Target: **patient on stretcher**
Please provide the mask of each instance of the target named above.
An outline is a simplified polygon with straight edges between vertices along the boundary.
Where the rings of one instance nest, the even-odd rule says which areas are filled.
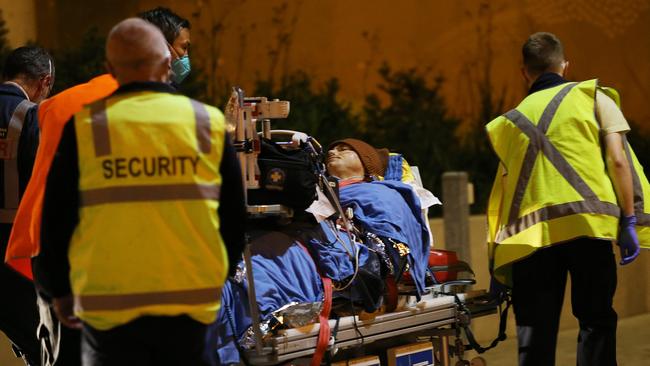
[[[408,180],[413,180],[408,165],[404,164],[400,155],[391,154],[385,149],[377,149],[360,140],[349,138],[332,143],[328,149],[326,163],[328,174],[338,180],[338,198],[348,217],[354,224],[352,231],[378,258],[382,268],[382,278],[388,277],[389,281],[400,282],[403,273],[407,271],[415,289],[415,295],[419,297],[424,291],[427,259],[431,242],[421,200],[413,186],[400,181],[406,175]],[[373,310],[365,305],[365,311]]]
[[[395,283],[401,282],[418,297],[424,293],[427,261],[431,240],[423,210],[438,200],[425,190],[418,191],[410,184],[413,177],[400,155],[390,154],[386,149],[376,149],[361,140],[344,139],[330,145],[326,158],[327,172],[334,184],[333,190],[319,191],[319,197],[309,209],[318,222],[295,222],[270,233],[264,230],[252,233],[252,258],[257,302],[265,330],[270,333],[280,318],[289,322],[283,326],[298,326],[307,321],[315,321],[319,315],[324,292],[321,278],[329,278],[333,281],[334,297],[333,312],[340,316],[361,311],[374,312],[381,307],[390,308],[389,292],[397,293]],[[240,263],[239,275],[226,283],[222,298],[222,308],[213,330],[213,340],[220,363],[233,363],[239,360],[237,349],[242,344],[251,344],[250,317],[246,290],[247,286],[243,273],[244,265]],[[404,281],[404,272],[408,272],[409,281]]]

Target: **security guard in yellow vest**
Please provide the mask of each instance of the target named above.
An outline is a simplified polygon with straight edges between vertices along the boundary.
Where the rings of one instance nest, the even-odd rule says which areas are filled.
[[[612,306],[616,283],[616,265],[611,242],[616,239],[621,251],[621,264],[631,263],[640,253],[639,237],[643,246],[650,245],[648,230],[650,222],[644,200],[650,193],[650,186],[625,139],[629,127],[618,106],[618,96],[614,90],[600,87],[596,80],[572,83],[563,78],[568,67],[560,40],[551,33],[532,34],[523,46],[523,74],[530,88],[529,95],[514,109],[489,123],[487,130],[492,145],[501,162],[490,197],[488,212],[490,266],[493,276],[493,288],[502,283],[511,287],[519,344],[519,365],[555,365],[555,351],[558,327],[568,272],[572,281],[571,292],[573,312],[580,324],[577,358],[579,365],[616,365],[616,332],[617,316]]]
[[[113,95],[91,104],[73,117],[66,125],[48,177],[43,210],[41,253],[33,265],[37,282],[54,300],[55,313],[64,325],[82,328],[82,361],[84,365],[202,365],[207,325],[215,320],[222,285],[228,273],[228,264],[240,256],[244,241],[245,212],[241,176],[233,148],[226,135],[223,115],[216,109],[175,93],[169,85],[170,55],[162,33],[146,21],[134,18],[123,21],[110,30],[106,47],[108,68],[121,86]]]

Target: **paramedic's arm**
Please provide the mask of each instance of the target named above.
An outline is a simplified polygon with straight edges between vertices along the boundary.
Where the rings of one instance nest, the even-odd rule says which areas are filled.
[[[634,213],[634,200],[632,170],[632,161],[628,160],[627,154],[625,150],[625,133],[630,129],[623,115],[614,101],[602,93],[597,93],[596,111],[604,136],[607,171],[613,183],[621,213],[619,221],[619,229],[616,242],[619,248],[621,260],[618,264],[625,265],[631,263],[640,254],[640,247],[636,229],[637,218]]]
[[[76,135],[72,118],[65,126],[48,175],[43,205],[41,228],[41,249],[39,255],[33,261],[34,277],[38,288],[53,300],[55,313],[63,325],[75,328],[80,327],[80,321],[73,316],[72,307],[72,298],[69,277],[70,267],[68,257],[68,250],[71,237],[79,221],[79,193],[78,188],[79,178]]]
[[[624,148],[624,134],[629,130],[629,126],[622,113],[614,101],[603,93],[599,91],[597,95],[596,113],[601,124],[604,137],[606,161],[610,178],[613,183],[620,207],[624,216],[629,216],[634,214],[633,190],[631,167],[631,162],[628,161]]]
[[[240,260],[245,243],[245,233],[246,213],[243,186],[240,167],[235,150],[227,134],[225,138],[223,157],[221,163],[220,170],[222,177],[222,183],[220,197],[220,203],[218,211],[220,222],[220,230],[228,255],[230,265],[229,274],[233,275],[237,264]]]
[[[623,149],[623,144],[624,134],[619,132],[615,132],[605,135],[606,157],[608,169],[608,173],[613,183],[621,210],[624,216],[629,216],[634,214],[633,187],[630,164]]]

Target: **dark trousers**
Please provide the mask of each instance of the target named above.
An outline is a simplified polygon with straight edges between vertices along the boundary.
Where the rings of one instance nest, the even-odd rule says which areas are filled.
[[[617,315],[612,306],[617,280],[616,265],[611,242],[600,240],[583,238],[539,250],[529,257],[513,264],[513,307],[515,314],[519,347],[519,366],[555,366],[555,355],[558,329],[568,272],[571,276],[571,299],[573,315],[579,320],[579,331],[577,351],[577,366],[616,366],[616,337]]]
[[[8,267],[2,262],[0,266],[0,290],[3,295],[0,305],[0,330],[5,333],[14,346],[23,356],[30,365],[40,365],[40,345],[37,339],[36,334],[38,323],[38,312],[36,302],[36,291],[32,282]],[[4,257],[9,236],[11,229],[11,225],[5,224],[0,224],[0,243],[2,260]]]
[[[200,366],[209,364],[204,358],[207,326],[186,316],[167,317],[157,316],[140,317],[127,324],[105,331],[101,331],[84,324],[82,332],[82,364],[86,366],[124,366],[135,365],[140,366],[153,365],[158,366],[177,365]]]

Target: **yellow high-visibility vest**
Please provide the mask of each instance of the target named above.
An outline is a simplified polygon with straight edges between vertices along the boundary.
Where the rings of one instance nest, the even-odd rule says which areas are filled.
[[[595,116],[595,92],[600,89],[619,103],[618,94],[612,89],[599,87],[596,79],[577,83],[567,83],[531,94],[516,108],[490,122],[486,128],[492,145],[501,162],[488,203],[488,246],[491,268],[499,281],[511,284],[511,264],[546,246],[582,237],[616,240],[620,210],[612,183],[608,176],[601,146],[600,126]],[[632,151],[626,143],[625,148],[634,168],[635,211],[638,221],[637,232],[642,246],[650,249],[650,185]]]
[[[128,322],[140,316],[171,316],[185,314],[202,323],[210,323],[216,318],[222,286],[228,273],[227,254],[221,238],[217,213],[221,180],[220,170],[225,134],[224,117],[219,110],[180,95],[149,91],[141,91],[115,95],[94,103],[75,115],[75,127],[78,144],[80,205],[80,221],[72,237],[69,251],[71,284],[75,300],[75,313],[85,322],[96,329],[105,330]]]

